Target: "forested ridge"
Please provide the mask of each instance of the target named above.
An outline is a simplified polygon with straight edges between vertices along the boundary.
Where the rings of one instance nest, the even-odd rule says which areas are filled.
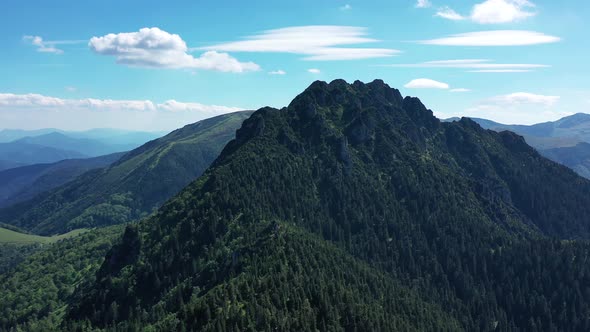
[[[149,142],[127,153],[116,162],[108,167],[87,172],[69,183],[27,201],[0,210],[0,221],[43,235],[50,235],[67,232],[73,229],[105,226],[129,222],[149,215],[168,199],[174,195],[204,172],[229,140],[233,138],[242,121],[249,116],[250,112],[237,112],[211,118],[186,126],[158,139]]]
[[[165,204],[154,215],[137,224],[127,226],[121,240],[109,250],[95,276],[75,289],[54,328],[61,330],[157,331],[161,330],[248,331],[296,330],[301,331],[388,331],[392,330],[445,331],[590,331],[590,219],[590,183],[567,168],[543,158],[514,133],[486,131],[469,119],[443,124],[416,98],[405,97],[379,80],[367,84],[337,80],[329,83],[315,82],[284,109],[262,108],[248,118],[206,173]]]

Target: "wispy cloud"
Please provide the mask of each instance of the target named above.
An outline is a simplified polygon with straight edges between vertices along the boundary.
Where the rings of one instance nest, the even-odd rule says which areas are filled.
[[[472,70],[468,72],[477,73],[523,73],[530,72],[533,70],[523,69],[489,69],[485,70]]]
[[[311,68],[311,69],[306,70],[310,73],[315,74],[320,74],[321,72],[320,70],[315,68]]]
[[[287,74],[284,70],[278,69],[280,70],[271,71],[267,74],[274,75],[285,75]]]
[[[90,98],[80,99],[66,99],[38,94],[22,94],[0,93],[0,108],[6,108],[15,109],[24,108],[45,109],[83,109],[99,111],[125,110],[136,111],[193,111],[217,114],[232,112],[240,110],[240,108],[214,105],[207,105],[196,103],[191,103],[179,102],[175,100],[169,100],[159,104],[149,100],[123,100],[101,99]]]
[[[64,51],[55,47],[54,44],[49,43],[43,40],[43,38],[39,36],[24,36],[23,39],[25,41],[36,47],[38,52],[49,53],[58,54],[62,54],[65,52]]]
[[[69,130],[82,130],[101,127],[141,130],[172,130],[197,121],[214,116],[241,110],[241,108],[235,107],[202,104],[193,102],[182,102],[172,99],[159,103],[149,100],[118,100],[89,98],[81,99],[67,99],[36,94],[22,94],[0,93],[0,122],[4,128],[36,129],[41,128],[59,128]]]
[[[474,106],[467,109],[464,113],[465,116],[484,118],[489,119],[503,123],[513,123],[530,124],[553,120],[571,114],[571,113],[560,110],[557,106],[561,96],[536,94],[527,92],[517,92],[509,94],[496,96],[480,101]]]
[[[551,67],[548,65],[541,64],[503,63],[494,63],[490,60],[486,59],[455,59],[453,60],[444,60],[430,61],[413,64],[401,64],[381,65],[384,67],[395,67],[418,68],[447,68],[470,69],[473,69],[468,72],[527,72],[535,69]]]
[[[451,46],[519,46],[543,44],[559,42],[561,39],[558,37],[544,34],[539,32],[522,30],[492,30],[490,31],[483,31],[457,34],[435,39],[419,41],[420,44]]]
[[[455,93],[463,93],[472,91],[470,89],[462,88],[453,88],[455,89],[451,89],[448,91]]]
[[[237,73],[260,70],[260,66],[252,62],[241,62],[226,53],[221,53],[214,51],[208,51],[197,57],[188,54],[188,48],[184,40],[177,34],[171,34],[156,27],[154,28],[143,28],[136,32],[109,34],[104,36],[91,38],[89,46],[96,54],[116,57],[117,63],[132,66],[153,68],[190,69],[195,69]]]
[[[288,53],[304,55],[304,60],[322,61],[339,60],[352,60],[387,57],[393,56],[401,52],[395,49],[354,47],[353,45],[379,42],[379,40],[368,37],[368,31],[365,27],[343,26],[297,26],[265,31],[260,34],[248,37],[244,40],[202,47],[197,49],[210,51]]]
[[[404,87],[414,89],[449,89],[449,84],[430,79],[425,78],[421,78],[419,79],[415,79],[411,81],[404,85]]]
[[[428,8],[432,6],[431,2],[428,0],[417,0],[415,7],[418,8]]]
[[[475,23],[484,24],[495,24],[516,22],[535,15],[537,14],[529,9],[536,7],[532,2],[525,0],[487,0],[485,1],[474,5],[469,15],[464,16],[456,12],[448,6],[440,9],[435,16],[451,20],[460,20],[469,19]]]
[[[435,16],[455,21],[464,20],[465,18],[449,7],[443,7],[439,9],[435,15]]]
[[[350,4],[346,4],[340,7],[338,8],[343,11],[347,11],[352,9],[352,6]]]
[[[546,107],[550,107],[556,104],[560,100],[560,96],[545,95],[523,92],[518,92],[509,94],[497,96],[489,99],[484,103],[492,103],[498,105],[508,105],[506,106],[525,104],[535,104]]]

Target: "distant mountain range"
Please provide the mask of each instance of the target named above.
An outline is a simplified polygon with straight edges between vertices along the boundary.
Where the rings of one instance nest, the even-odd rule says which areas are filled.
[[[100,128],[83,131],[66,131],[58,129],[47,128],[45,129],[31,130],[9,129],[0,130],[0,143],[5,143],[28,137],[34,137],[52,133],[59,133],[74,138],[93,139],[112,144],[138,144],[140,145],[148,141],[165,135],[168,132],[150,132],[134,131],[106,128]]]
[[[549,122],[532,125],[508,125],[495,122],[490,120],[478,118],[470,118],[484,128],[499,131],[508,130],[523,136],[529,145],[534,147],[543,155],[548,158],[571,168],[586,178],[590,178],[590,114],[582,113],[578,113],[553,122]],[[458,121],[460,118],[452,118],[445,121]]]
[[[199,176],[215,159],[225,144],[233,138],[242,121],[249,116],[251,112],[237,112],[204,120],[177,130],[161,138],[149,142],[129,152],[107,168],[89,171],[63,186],[24,202],[0,210],[0,222],[17,226],[24,229],[44,235],[64,233],[73,229],[103,226],[127,222],[149,214],[184,187]]]
[[[87,158],[128,151],[141,145],[150,140],[160,137],[161,133],[132,132],[110,129],[97,129],[84,132],[68,132],[52,129],[43,129],[34,131],[12,130],[0,130],[0,170],[22,166],[43,163],[53,163],[61,160]]]
[[[83,173],[93,169],[105,167],[118,160],[125,153],[117,153],[104,156],[84,159],[70,159],[48,164],[38,164],[8,169],[0,172],[0,208],[30,199],[39,194],[55,188],[74,179]]]
[[[49,146],[28,143],[25,141],[18,141],[7,143],[0,143],[0,164],[4,165],[3,169],[15,167],[23,165],[27,165],[45,163],[51,163],[66,159],[87,158],[87,155],[77,151],[61,149]]]

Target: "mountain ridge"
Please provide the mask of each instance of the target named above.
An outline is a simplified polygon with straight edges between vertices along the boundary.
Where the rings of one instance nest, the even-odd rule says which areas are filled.
[[[348,258],[386,274],[444,310],[444,318],[457,321],[463,330],[539,330],[590,327],[586,313],[590,304],[577,294],[588,283],[583,262],[590,252],[584,241],[563,241],[559,239],[589,238],[590,183],[565,167],[545,159],[515,133],[485,130],[468,118],[455,123],[441,123],[417,98],[405,97],[380,81],[347,83],[339,79],[330,83],[314,82],[285,109],[262,108],[250,116],[206,173],[162,206],[157,213],[137,225],[128,227],[121,243],[112,248],[96,276],[96,281],[81,288],[65,319],[64,327],[90,326],[104,328],[153,328],[214,330],[223,321],[236,330],[256,330],[266,308],[282,315],[292,309],[299,313],[309,303],[314,326],[330,326],[336,329],[349,328],[346,307],[339,301],[328,303],[320,300],[328,290],[303,292],[290,302],[285,280],[278,280],[276,298],[268,304],[263,296],[240,302],[250,294],[262,294],[267,288],[252,292],[258,280],[275,280],[278,266],[297,267],[295,256],[269,257],[267,264],[258,263],[247,254],[248,250],[264,250],[266,239],[270,239],[269,250],[281,248],[282,229],[319,238],[340,248]],[[279,325],[261,325],[260,329],[295,329],[297,322],[285,321]],[[433,310],[423,310],[413,321],[432,321],[436,315]],[[330,269],[314,266],[322,272],[341,274],[347,267],[342,264]],[[232,313],[246,303],[254,305],[239,318]],[[242,287],[232,288],[232,283],[239,274],[246,280]],[[371,298],[358,298],[360,308],[370,308]],[[405,316],[402,309],[393,309],[384,314]],[[563,316],[557,303],[565,303],[569,310]],[[313,257],[307,245],[299,257]],[[562,282],[568,276],[578,283],[566,286]],[[215,321],[214,310],[228,320]],[[523,305],[528,300],[535,301],[540,307]],[[197,321],[190,319],[195,312],[202,313]],[[380,326],[378,316],[367,320]],[[332,294],[343,294],[339,286]],[[228,290],[214,295],[219,288]]]
[[[116,153],[116,154],[84,159],[72,159],[59,161],[55,163],[45,164],[37,164],[8,169],[0,172],[0,203],[0,207],[6,207],[32,198],[39,194],[55,188],[72,180],[86,171],[107,166],[121,157],[125,153]]]
[[[83,174],[72,182],[25,202],[0,210],[0,221],[10,224],[44,235],[66,232],[76,228],[85,228],[122,223],[147,215],[203,172],[215,158],[226,142],[233,138],[235,130],[249,113],[245,112],[238,112],[212,118],[180,129],[129,152],[105,169],[92,170]]]
[[[498,131],[508,130],[524,136],[527,143],[534,147],[544,156],[554,161],[564,165],[576,171],[580,175],[590,179],[590,161],[587,157],[590,152],[590,122],[590,114],[583,113],[579,113],[551,122],[542,123],[529,126],[523,125],[505,125],[489,120],[478,118],[470,118],[486,129]],[[445,121],[457,121],[458,118],[445,119]]]

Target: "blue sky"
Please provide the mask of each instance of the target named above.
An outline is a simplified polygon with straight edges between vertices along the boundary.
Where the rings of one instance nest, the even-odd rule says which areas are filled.
[[[149,130],[168,130],[214,115],[241,109],[255,109],[266,105],[283,107],[314,80],[344,79],[370,81],[379,77],[406,95],[417,96],[440,117],[463,116],[483,117],[506,123],[537,123],[579,112],[590,112],[590,66],[587,60],[590,48],[586,35],[590,28],[590,2],[579,0],[489,0],[289,1],[77,1],[21,1],[4,1],[0,15],[0,41],[4,48],[0,55],[0,128],[41,128],[84,129],[103,127]]]

